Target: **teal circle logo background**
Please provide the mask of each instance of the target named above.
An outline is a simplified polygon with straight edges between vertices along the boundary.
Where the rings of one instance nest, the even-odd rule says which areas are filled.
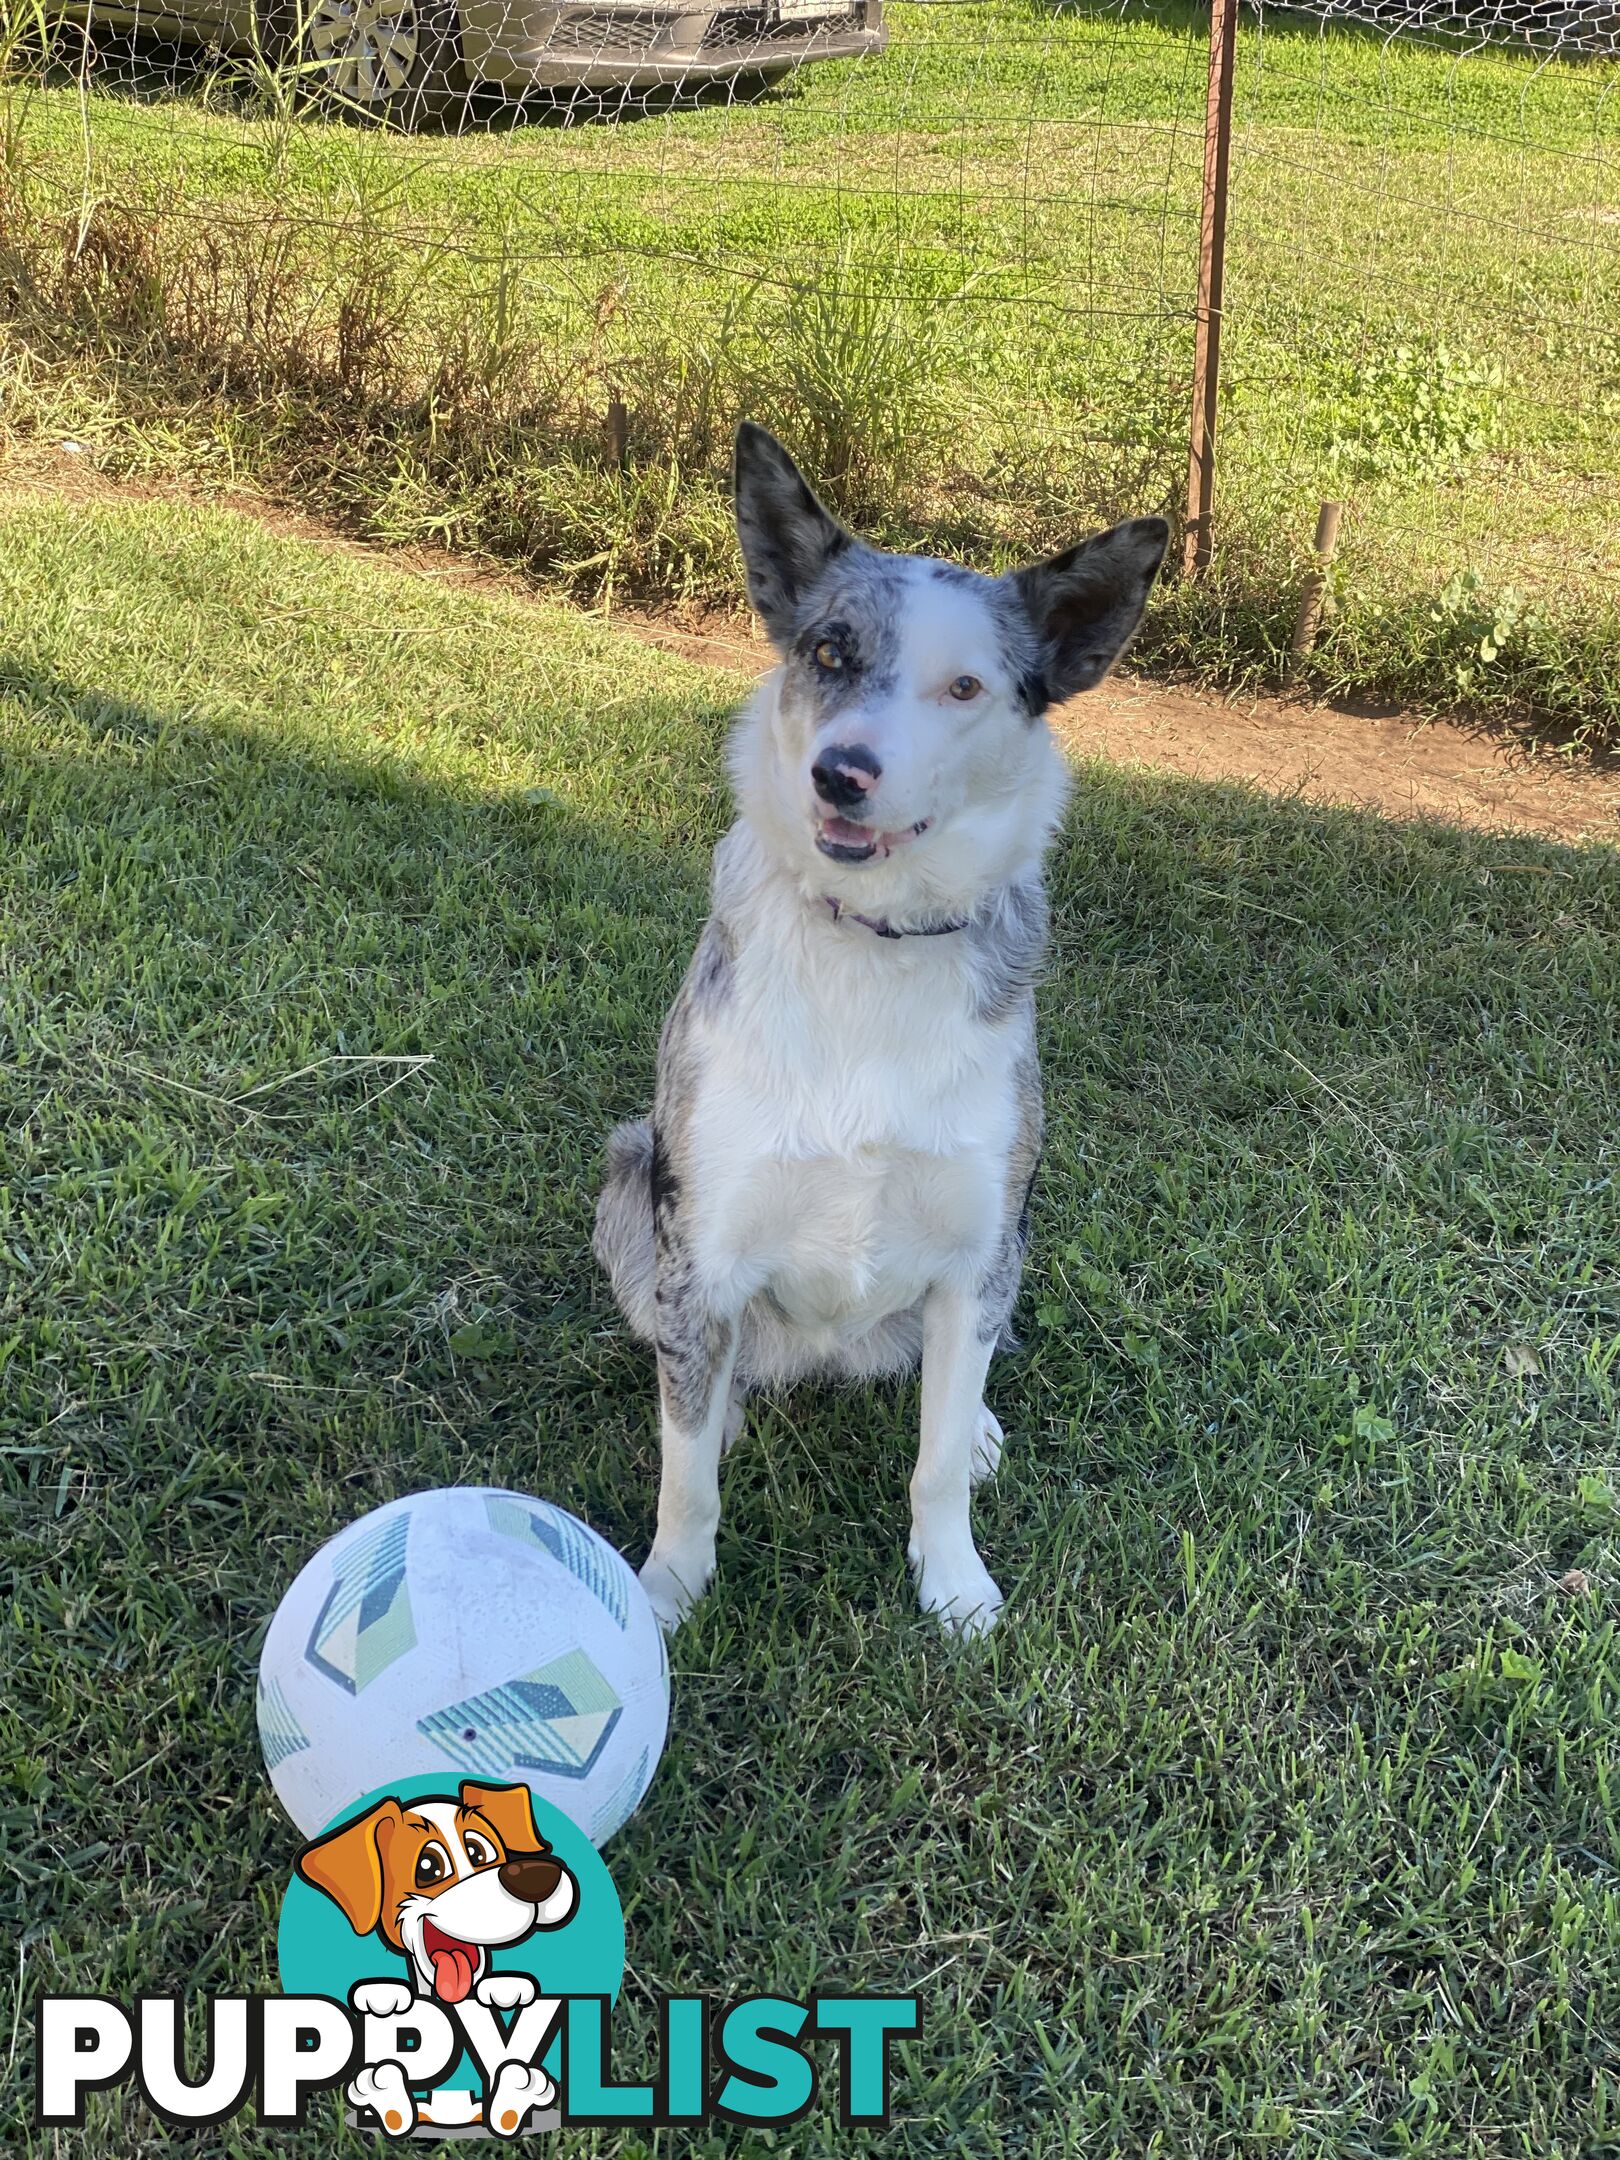
[[[530,1789],[536,1826],[575,1877],[579,1902],[567,1922],[491,1952],[490,1971],[528,1973],[545,1995],[605,1995],[617,2001],[625,1964],[625,1932],[621,1906],[609,1870],[588,1837],[555,1806]],[[294,1874],[283,1899],[277,1939],[277,1959],[282,1989],[287,1995],[318,1994],[346,2001],[352,1986],[365,1979],[411,1980],[409,1964],[374,1933],[358,1937],[334,1901]],[[327,1831],[358,1817],[389,1796],[407,1803],[429,1798],[455,1799],[458,1777],[421,1774],[378,1786],[332,1819]],[[481,2082],[465,2050],[438,2084],[451,2089],[471,2088]],[[560,2040],[554,2040],[541,2063],[556,2078]]]

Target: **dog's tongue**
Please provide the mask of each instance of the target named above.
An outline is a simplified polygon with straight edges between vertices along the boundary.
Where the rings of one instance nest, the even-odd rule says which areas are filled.
[[[436,1931],[437,1939],[428,1949],[433,1968],[435,1993],[448,2004],[458,2003],[470,1993],[476,1971],[477,1961],[475,1950]]]
[[[907,828],[892,830],[880,830],[835,816],[828,816],[819,821],[819,841],[823,848],[847,849],[864,855],[879,854],[886,856],[915,838],[927,829],[930,821],[924,819]]]
[[[837,817],[829,817],[822,821],[822,834],[836,845],[859,847],[873,846],[884,837],[871,829]]]

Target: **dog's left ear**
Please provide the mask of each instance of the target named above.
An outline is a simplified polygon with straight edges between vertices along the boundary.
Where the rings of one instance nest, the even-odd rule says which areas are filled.
[[[852,544],[851,537],[824,508],[783,446],[763,426],[744,420],[737,432],[734,463],[734,496],[737,531],[744,560],[750,601],[778,650],[785,650],[794,634],[800,600],[831,559]]]
[[[1168,542],[1169,526],[1161,517],[1144,517],[1125,521],[1033,567],[1013,573],[1012,581],[1042,641],[1046,694],[1058,702],[1098,684],[1121,655],[1137,627]]]
[[[547,1852],[551,1849],[541,1834],[535,1820],[529,1788],[525,1785],[490,1786],[464,1781],[459,1786],[460,1807],[481,1813],[495,1829],[507,1854]]]

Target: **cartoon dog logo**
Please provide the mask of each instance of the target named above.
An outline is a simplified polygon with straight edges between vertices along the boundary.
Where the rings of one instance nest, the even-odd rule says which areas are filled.
[[[362,1983],[351,1998],[361,2013],[383,2017],[402,2015],[415,1994],[450,2008],[468,1998],[489,2009],[521,2009],[540,1992],[528,1974],[491,1971],[491,1952],[566,1923],[578,1906],[578,1882],[538,1830],[527,1786],[492,1786],[463,1781],[455,1795],[429,1796],[402,1803],[392,1796],[301,1849],[295,1864],[299,1877],[336,1903],[358,1936],[373,1933],[409,1968],[411,1987],[388,1981]],[[348,2090],[352,2105],[376,2112],[385,2129],[398,2135],[415,2122],[440,2120],[427,2104],[413,2104],[398,2066],[360,2072]],[[533,2106],[550,2104],[556,2091],[543,2072],[508,2063],[490,2097],[491,2127],[516,2129]]]

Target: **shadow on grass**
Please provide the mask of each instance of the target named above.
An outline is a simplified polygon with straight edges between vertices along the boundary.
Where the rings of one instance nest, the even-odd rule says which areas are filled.
[[[1595,1290],[1620,1261],[1604,1178],[1619,1107],[1611,1053],[1620,898],[1614,857],[1360,818],[1089,768],[1053,872],[1058,944],[1041,1005],[1052,1131],[1024,1302],[1028,1349],[993,1385],[1013,1446],[979,1526],[1014,1607],[988,1657],[953,1661],[912,1619],[901,1557],[908,1404],[877,1395],[766,1406],[728,1468],[721,1585],[677,1651],[677,1713],[667,1766],[612,1859],[631,1911],[632,1967],[671,1988],[925,1987],[932,2010],[901,2074],[919,2150],[995,2151],[1002,2126],[1062,2115],[1134,2141],[1168,2118],[1212,2137],[1229,2101],[1311,2084],[1319,2117],[1361,2122],[1370,2053],[1393,2092],[1429,2024],[1424,1959],[1468,1977],[1470,2017],[1425,2093],[1426,2120],[1585,2119],[1588,1962],[1562,1988],[1567,2047],[1522,2048],[1523,1974],[1553,1875],[1565,1926],[1607,1894],[1577,1853],[1603,1840],[1601,1799],[1573,1757],[1542,1761],[1597,1682],[1603,1630],[1545,1610],[1547,1569],[1607,1566],[1569,1493],[1577,1463],[1612,1450],[1614,1399]],[[317,1542],[368,1505],[425,1484],[486,1481],[546,1492],[637,1553],[653,1504],[653,1388],[594,1280],[586,1246],[594,1154],[607,1125],[646,1102],[657,1024],[696,933],[711,812],[696,793],[641,832],[541,797],[427,783],[381,746],[373,759],[114,699],[22,663],[0,664],[0,690],[37,718],[37,747],[8,754],[0,806],[10,963],[3,989],[0,1484],[11,1615],[4,1755],[18,1796],[2,1915],[37,1984],[116,1991],[262,1987],[291,1836],[258,1786],[250,1684],[259,1634],[278,1593]],[[1509,1612],[1543,1680],[1471,1695],[1452,1675]],[[1083,2089],[1046,2089],[1035,2032],[1078,2032],[1092,2064]],[[104,2101],[77,2149],[129,2151],[133,2102]],[[1340,2016],[1289,2023],[1306,1972],[1331,1972]],[[1539,1378],[1504,1379],[1508,1345],[1539,1345]],[[941,1945],[995,1942],[941,1983]],[[330,2151],[326,2126],[276,2140],[278,2152]],[[832,2120],[804,2129],[805,2151],[848,2150]],[[1311,1900],[1315,1941],[1276,1920]],[[632,2062],[650,2020],[627,2006]]]
[[[1540,60],[1549,57],[1611,65],[1620,54],[1620,31],[1571,0],[1568,5],[1548,7],[1527,0],[1488,12],[1458,8],[1454,28],[1440,7],[1418,8],[1409,0],[1361,0],[1356,12],[1326,12],[1341,0],[1282,0],[1262,10],[1246,8],[1240,17],[1239,37],[1279,44],[1306,43],[1353,54],[1364,53],[1369,61],[1393,45],[1454,58],[1487,53]],[[1077,0],[1035,0],[1040,12],[1061,18],[1087,14],[1127,24],[1149,24],[1199,37],[1207,35],[1209,9],[1193,0]]]

